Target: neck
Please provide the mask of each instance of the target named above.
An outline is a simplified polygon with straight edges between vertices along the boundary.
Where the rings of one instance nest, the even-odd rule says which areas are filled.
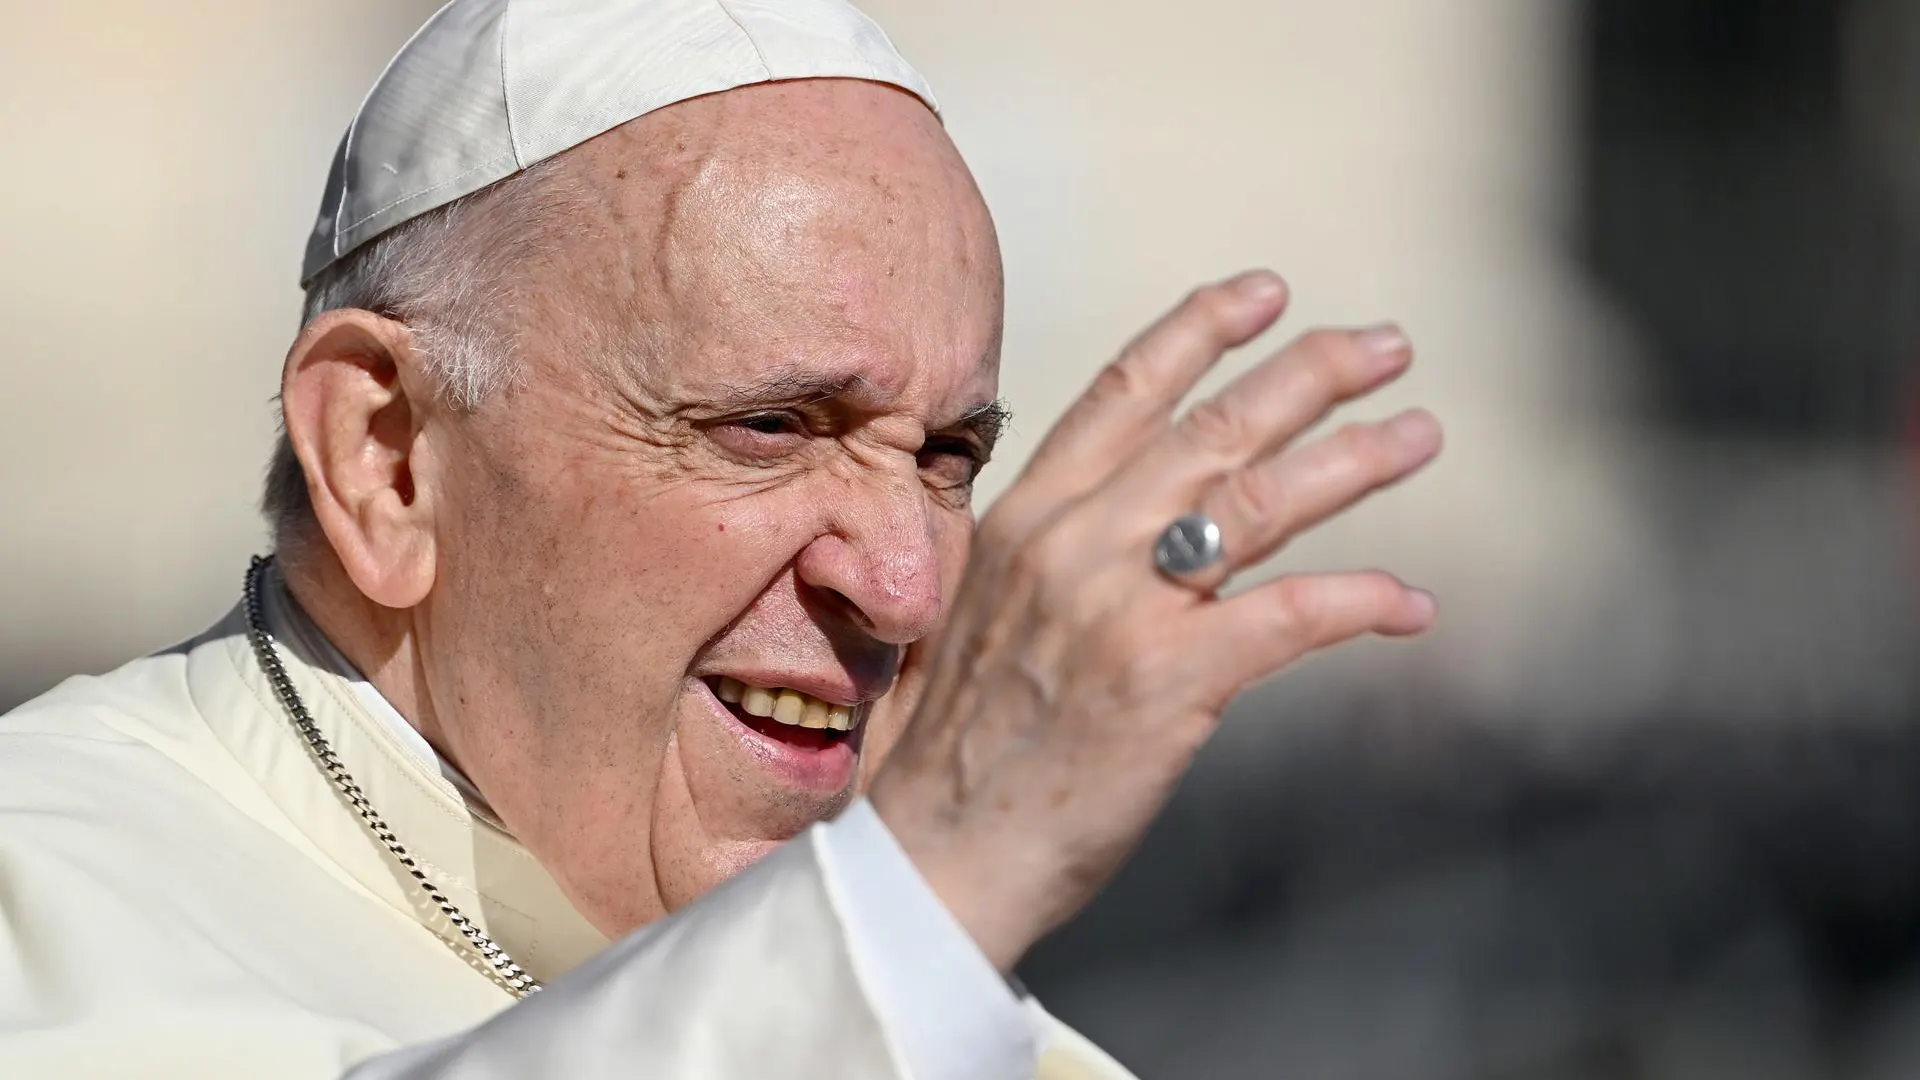
[[[287,589],[311,621],[370,684],[456,769],[463,767],[444,737],[425,680],[413,610],[387,608],[368,599],[355,585],[330,548],[320,542],[299,551],[285,547],[275,558]]]

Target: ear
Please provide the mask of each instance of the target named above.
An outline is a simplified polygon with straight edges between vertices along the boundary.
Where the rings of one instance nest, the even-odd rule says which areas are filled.
[[[424,600],[434,581],[436,558],[432,496],[415,480],[426,408],[430,402],[405,325],[365,310],[344,309],[324,312],[305,326],[288,353],[283,373],[282,406],[289,441],[303,469],[316,520],[350,579],[368,599],[389,608],[411,608]]]

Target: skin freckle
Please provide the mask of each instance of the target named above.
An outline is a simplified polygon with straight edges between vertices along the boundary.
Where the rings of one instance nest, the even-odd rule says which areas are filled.
[[[466,500],[433,526],[438,583],[423,608],[434,646],[421,662],[425,711],[449,716],[443,743],[501,818],[597,927],[614,936],[673,911],[855,797],[859,768],[832,790],[798,787],[751,753],[753,735],[713,704],[700,680],[733,672],[789,672],[885,694],[872,707],[873,745],[888,746],[905,719],[889,702],[913,699],[904,650],[935,627],[965,568],[970,520],[963,497],[932,490],[918,457],[928,439],[997,395],[1002,286],[997,241],[975,185],[935,117],[911,95],[859,80],[805,80],[748,87],[680,102],[565,152],[557,170],[574,194],[551,253],[527,261],[516,344],[522,383],[470,410],[437,410],[425,423],[452,448],[438,465]],[[791,429],[742,423],[759,412],[795,418]]]

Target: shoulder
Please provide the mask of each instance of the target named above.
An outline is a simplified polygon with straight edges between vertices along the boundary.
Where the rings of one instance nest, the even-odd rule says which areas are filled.
[[[170,648],[128,662],[105,674],[72,676],[44,694],[0,716],[0,816],[60,806],[75,811],[92,799],[116,803],[157,787],[183,790],[221,786],[234,776],[234,761],[206,721],[206,698],[229,698],[241,684],[234,657],[243,644],[231,615],[202,634]]]
[[[0,922],[25,923],[44,944],[111,939],[182,922],[197,922],[223,905],[220,897],[242,860],[283,873],[291,852],[253,807],[264,802],[256,784],[213,732],[202,710],[194,668],[219,660],[232,672],[219,635],[206,635],[101,675],[74,677],[0,718]]]
[[[0,1029],[36,1034],[0,1039],[0,1075],[108,1074],[336,1076],[345,1063],[408,1041],[444,1035],[480,1015],[448,980],[471,978],[435,937],[358,892],[284,821],[255,777],[232,754],[208,721],[223,710],[242,716],[253,691],[234,664],[245,639],[213,633],[99,676],[74,678],[0,718]]]
[[[257,689],[241,672],[247,642],[232,614],[199,636],[101,675],[75,677],[0,717],[0,884],[16,883],[26,866],[58,862],[70,866],[97,859],[105,876],[160,858],[178,865],[208,853],[217,859],[263,848],[278,851],[294,833],[255,776],[239,761],[221,731],[253,731]]]
[[[231,615],[198,636],[158,652],[129,661],[113,671],[98,675],[78,675],[68,678],[49,691],[0,716],[0,744],[15,749],[36,741],[59,742],[159,743],[178,736],[183,725],[191,725],[198,713],[189,676],[190,667],[230,652],[238,630]]]
[[[97,860],[135,862],[156,845],[172,846],[182,835],[217,835],[233,813],[210,778],[231,775],[231,759],[208,728],[194,697],[190,669],[200,650],[221,648],[217,636],[205,635],[173,648],[132,661],[106,674],[71,677],[45,694],[0,717],[0,882],[17,886],[23,877],[56,861],[71,867]]]

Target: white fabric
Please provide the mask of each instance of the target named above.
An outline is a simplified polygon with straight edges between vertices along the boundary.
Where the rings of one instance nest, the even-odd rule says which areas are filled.
[[[937,110],[930,88],[871,20],[842,0],[453,0],[433,16],[394,57],[359,108],[337,151],[303,264],[303,283],[339,257],[381,233],[644,114],[693,97],[756,83],[818,77],[858,78],[899,86]]]
[[[845,913],[845,931],[853,961],[914,1077],[937,1080],[1020,1075],[1052,1036],[1050,1020],[1024,1006],[934,895],[868,802],[861,798],[837,819],[811,833],[827,889]],[[487,811],[484,799],[457,767],[440,756],[429,742],[293,603],[274,610],[271,629],[278,638],[299,637],[327,670],[343,679],[367,711],[425,766],[450,780],[476,810]],[[575,981],[548,992],[572,997],[585,993]]]
[[[958,1080],[987,1075],[1014,1076],[1032,1068],[1031,1058],[1051,1037],[1045,1026],[1035,1027],[1008,986],[931,891],[869,803],[862,799],[818,832],[817,849],[827,883],[844,914],[854,969],[860,972],[917,1077]],[[988,1056],[995,1051],[1009,1056],[996,1060]]]
[[[269,631],[278,639],[298,638],[314,656],[317,666],[342,678],[371,716],[385,727],[406,750],[422,763],[433,768],[458,786],[471,787],[458,769],[441,757],[424,736],[408,721],[390,703],[313,623],[296,604],[275,611],[277,618],[270,619]]]
[[[865,810],[811,831],[692,906],[611,945],[580,918],[539,864],[365,709],[357,693],[291,636],[281,650],[294,685],[356,779],[431,878],[550,989],[519,1005],[482,970],[454,932],[330,786],[283,715],[248,648],[237,611],[196,641],[97,678],[77,678],[0,719],[0,1077],[340,1077],[465,1080],[482,1077],[1006,1077],[1035,1075],[1034,1040],[1019,1019],[982,1021],[1012,999],[987,968],[935,953],[920,977],[890,965],[902,925],[877,917],[874,905],[916,901],[897,878],[880,823]],[[1123,1080],[1127,1075],[1031,1005],[1025,1007],[1050,1044],[1036,1068],[1045,1080]],[[290,607],[277,588],[267,594],[274,624],[285,625]],[[952,1030],[938,1024],[941,1002],[953,1009]],[[853,921],[878,923],[857,944]]]
[[[472,809],[491,815],[492,811],[479,791],[456,766],[439,755],[428,741],[351,663],[296,605],[288,605],[269,630],[279,637],[295,637],[305,645],[319,666],[342,679],[370,716],[383,725],[403,747],[423,765],[434,770],[454,785]]]

